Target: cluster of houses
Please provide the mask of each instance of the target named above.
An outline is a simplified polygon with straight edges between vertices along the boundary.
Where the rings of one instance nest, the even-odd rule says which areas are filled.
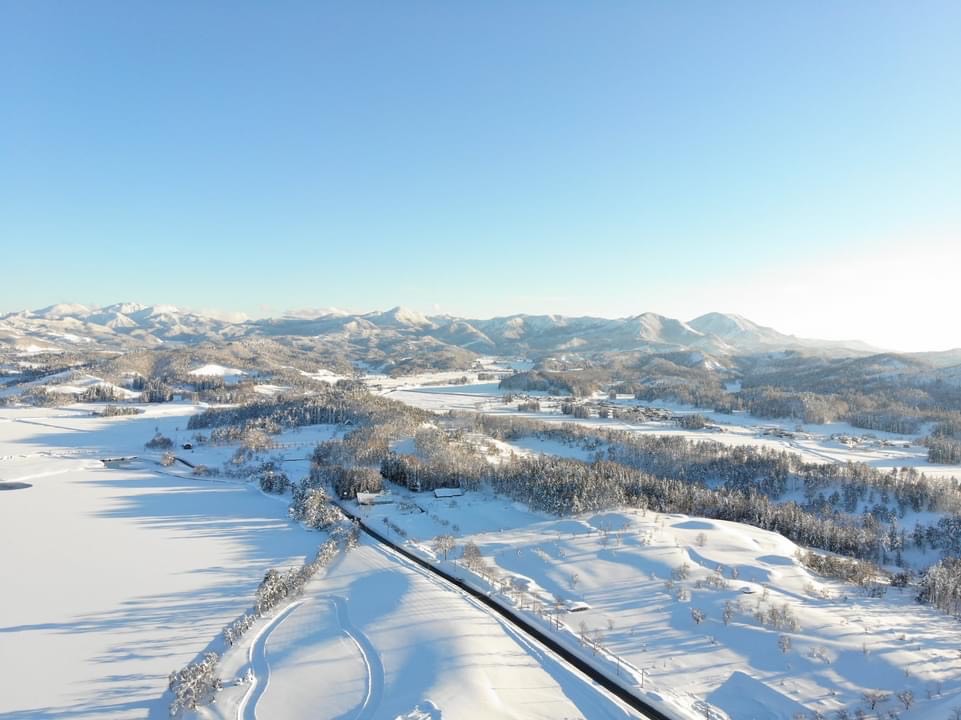
[[[863,445],[872,445],[887,448],[911,448],[911,442],[898,440],[878,440],[874,435],[855,436],[844,434],[833,434],[830,438],[848,447],[855,447]]]

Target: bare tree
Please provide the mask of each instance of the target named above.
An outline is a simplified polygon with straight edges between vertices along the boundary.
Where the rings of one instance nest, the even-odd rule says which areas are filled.
[[[586,642],[588,638],[589,634],[589,630],[586,621],[582,620],[579,624],[579,634],[582,644]]]
[[[914,693],[909,689],[907,689],[897,693],[896,697],[904,706],[905,710],[910,710],[911,706],[914,701]]]
[[[463,551],[463,559],[466,566],[472,569],[478,567],[482,562],[482,556],[479,547],[472,541],[468,541],[465,545]]]
[[[876,709],[878,705],[885,703],[890,699],[890,694],[879,690],[872,690],[863,692],[862,697],[864,701],[872,711]]]
[[[157,432],[153,438],[145,444],[145,448],[155,450],[170,450],[173,446],[173,441],[169,438]]]
[[[728,625],[734,617],[735,613],[734,604],[730,601],[726,601],[723,612],[723,620],[725,625]]]
[[[449,535],[440,535],[434,538],[433,547],[436,553],[443,553],[444,559],[446,561],[448,557],[448,553],[455,548],[455,542],[453,536]]]

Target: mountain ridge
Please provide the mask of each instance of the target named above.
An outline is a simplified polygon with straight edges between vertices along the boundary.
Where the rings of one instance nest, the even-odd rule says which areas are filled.
[[[834,341],[802,338],[785,334],[733,313],[710,312],[688,321],[650,312],[619,318],[580,316],[517,314],[481,319],[440,314],[431,316],[400,306],[381,311],[352,313],[336,309],[297,311],[273,317],[233,322],[171,305],[148,305],[124,302],[98,307],[62,303],[35,310],[26,310],[0,315],[0,343],[22,345],[31,340],[63,349],[95,345],[110,349],[125,349],[172,344],[222,343],[252,337],[312,338],[351,344],[394,345],[399,342],[446,346],[480,354],[546,355],[555,353],[696,351],[721,356],[787,350],[859,355],[882,352],[860,341]]]

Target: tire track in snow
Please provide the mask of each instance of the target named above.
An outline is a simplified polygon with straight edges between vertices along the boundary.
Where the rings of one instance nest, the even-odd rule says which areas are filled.
[[[366,693],[359,709],[354,716],[355,720],[370,720],[378,708],[383,697],[385,682],[385,671],[379,654],[364,633],[353,626],[350,620],[346,601],[344,597],[335,596],[326,598],[334,608],[341,630],[357,647],[366,668]],[[258,632],[249,650],[249,662],[253,675],[252,682],[237,708],[237,720],[256,720],[258,703],[268,688],[270,679],[270,664],[267,652],[267,645],[272,634],[279,627],[301,606],[310,600],[299,600],[286,607]]]
[[[248,658],[253,675],[252,682],[237,708],[237,720],[256,720],[256,706],[269,685],[270,673],[270,667],[266,651],[266,645],[272,632],[300,606],[307,601],[299,600],[288,606],[266,624],[257,635],[250,647]]]
[[[382,701],[385,683],[385,671],[379,654],[365,634],[350,623],[346,599],[339,596],[333,596],[327,599],[334,605],[342,631],[353,641],[360,653],[367,669],[367,693],[355,720],[370,720]]]

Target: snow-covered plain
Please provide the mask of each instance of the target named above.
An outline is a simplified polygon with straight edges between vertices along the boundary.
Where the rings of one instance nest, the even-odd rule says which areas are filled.
[[[251,667],[256,682],[231,685],[219,695],[218,702],[197,712],[198,717],[225,720],[263,718],[307,719],[316,717],[359,718],[628,718],[636,716],[477,603],[372,541],[364,540],[308,585],[303,596],[252,632],[225,655],[220,667],[227,681],[244,677]]]
[[[681,718],[793,720],[795,713],[857,707],[867,689],[891,693],[884,710],[901,709],[904,720],[942,717],[961,704],[961,633],[956,622],[913,602],[913,591],[889,590],[885,598],[870,598],[854,587],[814,576],[796,561],[796,547],[780,536],[738,524],[625,510],[558,520],[484,493],[443,500],[395,489],[404,504],[364,509],[375,528],[384,516],[405,530],[408,547],[435,562],[430,539],[445,532],[477,543],[494,574],[517,588],[507,593],[459,565],[445,564],[544,626],[531,607],[580,603],[584,611],[560,614],[559,638],[593,662]],[[158,430],[180,445],[192,439],[185,426],[196,405],[146,405],[144,416],[92,417],[93,405],[53,409],[0,409],[0,480],[31,486],[0,493],[0,555],[7,580],[0,609],[0,718],[166,717],[166,674],[216,644],[221,628],[250,606],[254,589],[267,567],[296,565],[324,539],[286,520],[286,499],[266,496],[250,484],[219,478],[197,479],[184,467],[160,468],[142,445]],[[364,542],[311,581],[304,596],[258,624],[220,665],[227,681],[253,670],[258,682],[228,687],[201,718],[316,717],[380,718],[625,717],[629,712],[487,611],[381,547]],[[878,467],[911,465],[932,472],[912,438],[875,433],[877,441],[848,447],[832,435],[866,435],[855,428],[774,423],[739,415],[709,417],[723,426],[721,432],[683,431],[672,423],[627,423],[591,418],[587,424],[786,449],[819,461],[861,460]],[[561,422],[574,420],[557,412],[523,414],[500,400],[496,382],[449,386],[392,384],[381,392],[435,410],[468,409]],[[307,473],[306,457],[316,442],[336,434],[329,425],[284,432],[271,450],[294,480]],[[508,443],[492,441],[499,453],[547,453],[589,459],[589,451],[538,437]],[[236,447],[200,445],[179,453],[194,463],[219,467]],[[788,605],[799,628],[773,628],[754,614]],[[105,470],[99,457],[138,454],[141,459],[128,468]],[[892,695],[911,689],[916,704],[905,712]],[[796,431],[793,437],[760,434],[767,426]],[[735,608],[728,624],[722,620],[727,602]],[[782,635],[791,639],[786,653],[777,644]],[[706,615],[699,624],[691,613],[695,607]],[[687,578],[670,577],[686,565]]]
[[[195,409],[181,404],[149,407],[145,416],[95,419],[86,408],[44,410],[0,409],[0,479],[29,482],[33,487],[0,493],[0,559],[4,577],[0,615],[0,717],[11,719],[167,717],[166,703],[161,699],[169,671],[193,659],[225,624],[245,609],[266,567],[298,563],[318,545],[318,536],[286,520],[284,508],[251,486],[181,477],[152,465],[107,471],[98,458],[108,455],[143,454],[143,444],[157,428],[172,435]]]
[[[385,516],[406,533],[403,543],[425,557],[451,568],[431,551],[431,538],[454,531],[459,545],[475,541],[489,567],[481,576],[459,565],[453,569],[488,590],[508,581],[515,589],[499,591],[503,601],[536,620],[533,608],[582,607],[584,611],[557,613],[563,627],[556,635],[614,676],[639,690],[643,670],[644,690],[668,704],[679,717],[703,717],[707,705],[715,717],[736,720],[794,720],[797,713],[822,712],[826,717],[845,707],[854,715],[864,692],[879,690],[890,694],[885,710],[901,709],[904,720],[941,717],[961,702],[961,630],[955,620],[914,602],[914,591],[890,589],[884,598],[870,597],[858,587],[814,575],[797,561],[797,546],[779,535],[736,523],[628,510],[557,519],[482,493],[468,493],[454,501],[395,489],[398,503],[361,508],[371,526],[380,527]],[[754,615],[787,606],[799,625],[776,627]],[[895,693],[911,690],[916,704],[909,712],[897,703]],[[778,642],[783,635],[791,640],[785,653]],[[701,623],[694,621],[694,608],[705,613]],[[725,604],[731,603],[731,617],[724,623]]]
[[[323,541],[324,534],[306,530],[286,518],[287,498],[263,495],[255,485],[221,478],[197,479],[184,466],[159,467],[142,446],[157,430],[181,444],[192,437],[185,424],[195,405],[144,406],[144,416],[92,417],[90,407],[0,410],[0,479],[30,486],[0,493],[0,551],[5,580],[0,611],[0,717],[12,720],[55,718],[165,718],[167,674],[219,644],[220,629],[250,607],[256,587],[266,568],[297,565]],[[228,687],[200,716],[233,719],[343,717],[382,718],[626,718],[637,716],[481,606],[415,566],[367,541],[313,579],[304,596],[262,621],[226,654],[220,668],[228,682],[252,669],[259,682]],[[271,454],[285,455],[285,469],[295,480],[307,471],[302,459],[316,442],[333,434],[330,426],[316,426],[282,434]],[[234,448],[203,446],[178,454],[213,468],[231,456]],[[128,468],[105,469],[99,458],[139,455]]]

